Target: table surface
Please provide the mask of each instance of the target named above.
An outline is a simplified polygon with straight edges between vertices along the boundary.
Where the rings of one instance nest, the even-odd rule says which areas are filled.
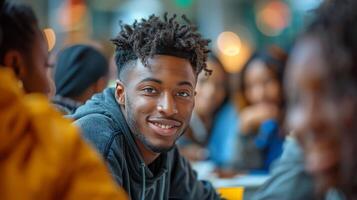
[[[213,164],[209,162],[198,162],[192,164],[193,167],[196,171],[199,179],[203,180],[207,180],[211,182],[215,188],[228,187],[236,187],[253,188],[257,188],[263,184],[268,180],[270,176],[266,174],[254,174],[238,175],[232,178],[219,178],[213,173],[214,169],[215,168]]]
[[[253,188],[257,188],[264,184],[266,180],[268,180],[270,176],[268,175],[243,175],[228,179],[217,178],[215,179],[210,179],[211,182],[215,188],[230,187],[236,187]]]

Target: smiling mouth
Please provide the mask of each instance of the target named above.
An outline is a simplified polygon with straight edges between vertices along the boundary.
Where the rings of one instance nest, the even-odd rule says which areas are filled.
[[[171,136],[176,135],[178,129],[181,125],[181,122],[179,122],[175,120],[161,119],[163,120],[149,120],[149,127],[156,133],[161,136]]]
[[[168,125],[157,123],[156,122],[152,124],[154,124],[154,125],[159,127],[163,129],[170,129],[176,127],[172,125]]]

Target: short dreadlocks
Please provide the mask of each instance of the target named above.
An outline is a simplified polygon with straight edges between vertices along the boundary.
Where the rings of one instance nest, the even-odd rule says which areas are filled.
[[[118,69],[118,77],[120,78],[121,71],[129,62],[140,59],[144,66],[148,67],[148,59],[157,54],[170,55],[183,58],[189,60],[197,76],[203,69],[207,74],[211,74],[211,70],[207,69],[206,62],[209,51],[208,48],[208,43],[211,41],[203,38],[200,33],[197,32],[197,27],[192,25],[188,19],[183,14],[182,18],[187,24],[180,24],[176,19],[176,14],[169,18],[166,12],[163,20],[153,14],[147,19],[142,19],[140,23],[136,21],[131,25],[120,23],[121,30],[117,36],[111,40],[116,45],[115,55],[115,59]]]

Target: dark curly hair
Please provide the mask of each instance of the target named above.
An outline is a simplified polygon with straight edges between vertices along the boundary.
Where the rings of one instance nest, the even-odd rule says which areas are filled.
[[[325,62],[324,70],[327,75],[327,80],[323,83],[331,93],[333,98],[336,102],[341,112],[346,111],[346,109],[352,111],[348,115],[350,121],[344,122],[336,122],[335,126],[339,126],[340,150],[341,160],[338,167],[339,171],[338,184],[339,189],[341,189],[348,199],[357,199],[357,161],[356,157],[357,147],[357,59],[357,1],[353,0],[330,0],[324,2],[316,11],[316,17],[308,27],[303,36],[312,38],[318,41],[322,51],[322,58]],[[347,105],[343,99],[348,99],[352,105]]]
[[[0,64],[4,64],[3,59],[7,51],[14,49],[18,50],[25,55],[30,56],[32,46],[36,36],[40,31],[38,27],[38,23],[35,15],[33,11],[30,6],[24,5],[19,5],[0,0],[0,60]]]
[[[148,66],[147,60],[157,54],[171,55],[189,60],[197,76],[203,69],[207,74],[211,74],[211,70],[207,69],[206,62],[209,51],[208,46],[210,40],[203,38],[200,33],[197,32],[197,27],[191,24],[189,20],[183,15],[182,18],[187,24],[180,24],[176,19],[176,14],[169,18],[167,13],[165,13],[163,19],[152,14],[148,19],[143,19],[139,22],[136,21],[131,25],[120,23],[121,30],[115,38],[111,40],[116,45],[115,54],[115,59],[118,69],[118,77],[120,78],[121,73],[128,63],[135,60],[140,59],[144,66]]]

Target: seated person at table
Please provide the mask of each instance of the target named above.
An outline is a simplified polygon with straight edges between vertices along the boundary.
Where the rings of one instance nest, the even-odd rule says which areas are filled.
[[[224,177],[229,176],[233,176],[237,173],[233,169],[234,160],[236,159],[237,151],[238,130],[239,124],[239,100],[240,102],[237,80],[238,82],[238,74],[229,74],[226,80],[226,84],[228,85],[227,98],[222,104],[216,112],[213,120],[212,125],[210,136],[207,146],[209,154],[209,161],[213,163],[216,166],[218,175]]]
[[[219,60],[211,55],[208,59],[207,65],[209,69],[213,71],[210,77],[203,73],[198,76],[198,80],[196,88],[197,93],[196,96],[196,101],[194,111],[192,115],[189,128],[181,138],[177,142],[179,149],[183,156],[184,156],[191,161],[199,161],[207,159],[209,156],[207,145],[210,139],[210,134],[215,114],[227,97],[228,89],[227,80],[228,76]]]
[[[54,79],[56,88],[56,95],[52,100],[55,106],[64,114],[73,114],[78,107],[83,104],[95,94],[104,90],[108,82],[109,74],[109,64],[107,60],[99,51],[92,47],[87,45],[81,45],[77,44],[66,48],[59,53],[55,67]]]
[[[237,147],[238,151],[237,159],[235,162],[235,168],[239,170],[262,170],[267,172],[272,162],[280,156],[282,151],[282,145],[284,138],[281,127],[281,123],[284,116],[284,100],[282,90],[282,80],[285,63],[287,56],[279,47],[272,46],[265,52],[259,52],[255,53],[245,66],[240,73],[239,83],[241,96],[243,104],[240,107],[240,127]]]
[[[284,156],[273,169],[273,177],[261,189],[254,198],[258,200],[269,199],[321,199],[332,200],[357,199],[356,169],[357,163],[356,155],[357,147],[357,44],[356,36],[357,32],[357,2],[350,0],[331,0],[322,3],[317,11],[317,15],[295,46],[287,70],[286,77],[288,102],[287,123],[299,145],[287,146],[283,154],[291,152],[289,156]],[[297,154],[291,154],[294,146],[296,151],[299,147],[304,151]]]
[[[195,101],[195,89],[198,75],[202,70],[210,72],[206,67],[209,41],[203,38],[191,24],[180,24],[174,16],[169,18],[165,13],[164,20],[154,15],[130,25],[121,25],[121,30],[116,38],[112,40],[116,47],[116,62],[118,69],[118,78],[116,87],[106,89],[103,93],[96,95],[84,105],[78,108],[73,115],[75,122],[83,131],[84,137],[93,143],[107,161],[112,173],[118,184],[124,187],[131,199],[220,199],[210,183],[198,180],[188,161],[180,155],[175,143],[188,127]]]

